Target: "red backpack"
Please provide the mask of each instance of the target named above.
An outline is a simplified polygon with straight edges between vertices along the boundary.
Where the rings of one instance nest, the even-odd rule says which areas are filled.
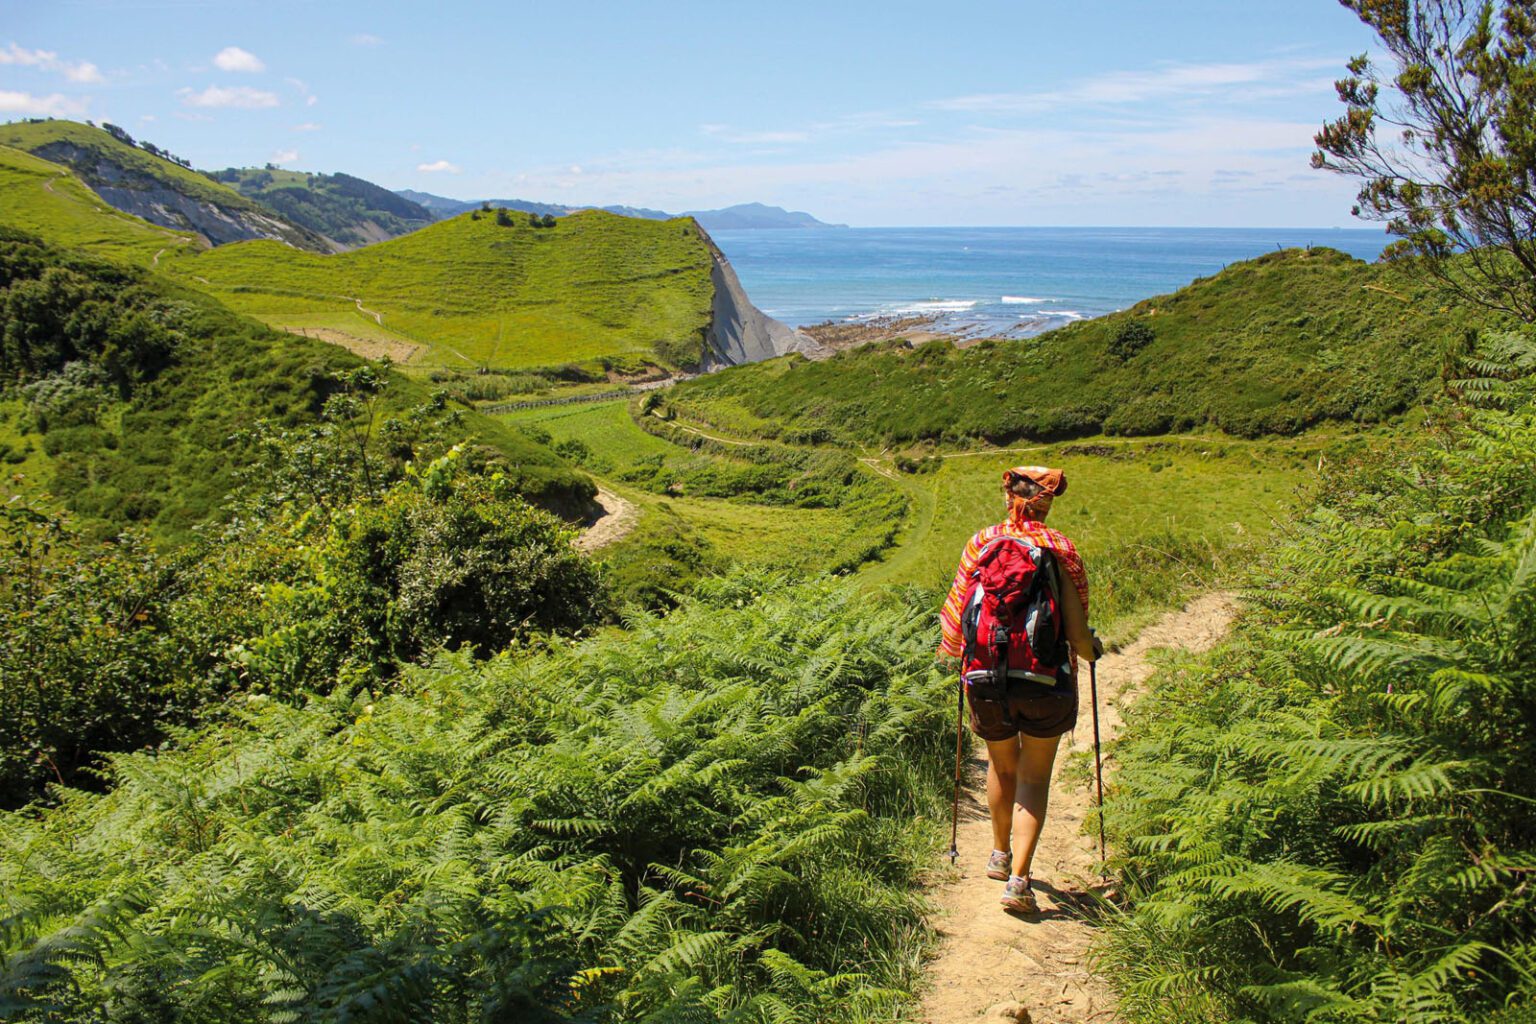
[[[1070,679],[1070,664],[1059,600],[1060,580],[1054,552],[1020,538],[1002,535],[988,543],[979,554],[965,597],[961,624],[965,643],[961,672],[967,683],[1001,698],[1007,694],[1009,679],[1055,686]]]

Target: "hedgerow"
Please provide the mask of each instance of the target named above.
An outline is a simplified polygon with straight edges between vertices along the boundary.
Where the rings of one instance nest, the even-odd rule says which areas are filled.
[[[1253,612],[1232,643],[1167,677],[1131,714],[1106,815],[1133,898],[1106,952],[1134,1020],[1463,1021],[1536,999],[1536,816],[1536,464],[1536,345],[1513,336],[1491,342],[1442,426],[1392,460],[1356,466],[1324,480],[1320,506],[1254,580]]]
[[[944,801],[949,705],[931,659],[931,614],[923,602],[873,599],[834,579],[793,585],[759,574],[714,580],[667,618],[637,616],[626,633],[481,665],[454,656],[412,671],[394,693],[343,689],[299,707],[254,698],[227,723],[187,737],[172,752],[116,756],[108,795],[67,794],[52,811],[0,815],[0,1014],[17,1021],[885,1020],[911,981],[922,933],[918,872],[934,846],[928,822]]]

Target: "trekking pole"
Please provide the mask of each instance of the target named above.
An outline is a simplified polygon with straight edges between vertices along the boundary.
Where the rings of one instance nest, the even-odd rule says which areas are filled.
[[[1096,660],[1090,662],[1090,677],[1095,757],[1095,769],[1097,793],[1099,843],[1101,858],[1101,879],[1107,883],[1108,877],[1105,865],[1107,860],[1104,825],[1104,799],[1102,773],[1101,740],[1098,706],[1096,674]]]
[[[964,674],[957,674],[957,711],[955,777],[952,804],[952,829],[951,846],[948,853],[952,866],[956,863],[958,856],[957,842],[958,822],[958,803],[961,785],[964,702]]]

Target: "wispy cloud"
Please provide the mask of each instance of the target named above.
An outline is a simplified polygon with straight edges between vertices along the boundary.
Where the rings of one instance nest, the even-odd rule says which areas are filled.
[[[278,97],[272,92],[242,86],[232,87],[210,86],[199,92],[186,87],[177,92],[187,106],[202,108],[224,108],[257,109],[277,107],[280,103]]]
[[[370,33],[359,33],[350,37],[349,41],[352,45],[360,47],[374,47],[383,45],[384,41],[381,37]]]
[[[311,107],[317,105],[318,99],[310,89],[306,81],[295,77],[287,77],[284,81],[299,94],[305,105]]]
[[[305,122],[293,126],[292,130],[298,132],[313,132],[320,131],[323,126],[315,122]]]
[[[12,91],[0,91],[0,112],[33,116],[76,117],[84,114],[87,108],[86,101],[56,93],[40,96],[26,92]]]
[[[0,64],[38,68],[43,71],[61,74],[69,81],[76,84],[98,84],[103,82],[104,78],[96,65],[88,61],[75,61],[61,60],[55,51],[30,50],[11,42],[6,49],[0,49]]]
[[[271,156],[270,161],[275,164],[281,165],[294,163],[298,161],[300,154],[296,149],[285,149],[277,151]]]
[[[1058,89],[1040,91],[974,94],[930,101],[927,105],[930,109],[959,112],[1037,113],[1076,106],[1118,106],[1184,97],[1207,97],[1225,92],[1246,94],[1259,85],[1271,97],[1315,88],[1317,70],[1342,67],[1341,59],[1289,58],[1245,63],[1166,64],[1147,70],[1109,72],[1079,81]]]
[[[259,73],[266,70],[266,64],[252,53],[237,46],[228,46],[217,53],[213,59],[214,66],[223,71],[235,73]]]
[[[418,164],[417,168],[418,172],[433,173],[448,173],[455,174],[460,173],[461,168],[445,159],[441,159],[433,162]]]
[[[809,140],[810,135],[807,131],[791,130],[767,131],[747,131],[735,129],[730,126],[721,124],[704,124],[699,127],[704,134],[728,143],[752,145],[775,145],[801,143]]]

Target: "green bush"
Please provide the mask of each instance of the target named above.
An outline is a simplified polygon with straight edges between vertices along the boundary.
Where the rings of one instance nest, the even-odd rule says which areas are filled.
[[[20,504],[6,506],[0,528],[0,715],[0,807],[24,803],[49,782],[79,783],[100,752],[135,749],[163,738],[168,727],[196,721],[229,694],[258,692],[294,701],[341,685],[387,685],[403,662],[419,660],[439,649],[473,649],[483,657],[540,635],[594,630],[611,618],[611,602],[600,569],[571,548],[568,527],[517,497],[505,479],[453,471],[463,457],[456,452],[379,494],[325,506],[304,502],[273,511],[270,519],[237,526],[174,557],[156,554],[130,536],[99,549],[85,546],[59,520]]]

